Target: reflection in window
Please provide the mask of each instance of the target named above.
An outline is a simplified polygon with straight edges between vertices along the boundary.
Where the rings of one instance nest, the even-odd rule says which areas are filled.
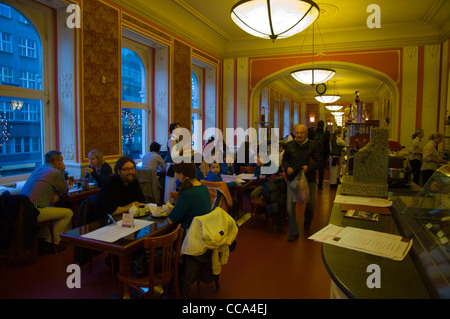
[[[201,133],[202,128],[199,121],[201,119],[201,115],[199,101],[199,83],[196,74],[192,71],[192,113],[191,117],[192,123],[191,131],[192,135],[192,146],[194,150],[199,150],[201,147],[201,143],[199,146],[199,138],[201,142]]]
[[[147,117],[146,112],[147,107],[146,103],[147,99],[146,92],[146,71],[143,62],[137,53],[123,46],[122,51],[122,151],[123,155],[129,156],[134,159],[138,159],[142,157],[145,152],[145,143],[146,121]]]

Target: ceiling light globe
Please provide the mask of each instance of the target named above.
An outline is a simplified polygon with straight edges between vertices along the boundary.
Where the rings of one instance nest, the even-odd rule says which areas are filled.
[[[313,1],[307,0],[242,0],[235,4],[231,10],[231,18],[241,29],[254,36],[266,39],[270,39],[274,40],[289,37],[302,31],[314,22],[319,17],[319,7]]]
[[[334,70],[325,68],[311,68],[309,69],[302,69],[291,72],[291,75],[298,81],[304,84],[313,85],[322,83],[327,81],[333,77],[336,73]]]
[[[344,107],[341,105],[326,105],[325,108],[331,111],[338,111],[342,109]]]
[[[319,95],[315,96],[315,99],[320,102],[323,103],[327,104],[328,103],[333,103],[339,100],[340,99],[340,95],[336,95],[324,94],[323,95]]]

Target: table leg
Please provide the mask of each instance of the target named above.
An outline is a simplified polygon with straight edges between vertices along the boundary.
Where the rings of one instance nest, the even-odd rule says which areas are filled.
[[[130,269],[131,263],[131,255],[123,255],[119,256],[119,271]],[[123,288],[123,299],[130,299],[131,297],[131,287],[130,287],[127,285],[123,285],[122,290]],[[121,285],[123,284],[119,282],[120,286]]]

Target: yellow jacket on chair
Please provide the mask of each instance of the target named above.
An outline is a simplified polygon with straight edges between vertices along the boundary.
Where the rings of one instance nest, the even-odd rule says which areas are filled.
[[[204,254],[208,249],[212,251],[212,264],[213,274],[216,275],[220,274],[221,270],[221,266],[228,262],[229,252],[229,246],[232,244],[236,237],[238,232],[238,228],[234,219],[225,211],[221,208],[217,207],[210,213],[200,216],[194,218],[183,242],[181,249],[182,254],[197,256]]]

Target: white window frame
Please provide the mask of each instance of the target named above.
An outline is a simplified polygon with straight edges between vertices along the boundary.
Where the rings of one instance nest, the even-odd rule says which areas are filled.
[[[21,37],[20,39],[19,46],[19,56],[30,58],[36,58],[36,41],[34,40]]]
[[[12,34],[0,31],[0,51],[8,53],[12,53],[13,52],[12,47]]]
[[[150,47],[124,37],[122,39],[122,47],[126,48],[132,51],[139,56],[144,66],[145,73],[144,78],[145,81],[146,99],[143,103],[121,100],[121,109],[127,108],[136,109],[140,109],[145,111],[145,115],[142,117],[145,122],[145,130],[143,130],[141,143],[142,145],[142,157],[149,149],[150,133],[152,129],[151,114],[151,110],[152,82],[152,78],[153,70],[151,69],[152,51]],[[135,159],[135,162],[141,162],[142,158],[138,158],[140,159]],[[121,93],[122,91],[122,85],[121,87]],[[122,142],[121,145],[122,148]]]
[[[56,148],[57,144],[55,127],[49,123],[55,123],[56,116],[55,99],[53,90],[56,86],[54,78],[49,75],[55,73],[56,67],[55,42],[54,44],[56,22],[54,16],[53,9],[39,4],[30,4],[15,1],[9,4],[26,17],[36,30],[40,37],[42,49],[42,75],[40,89],[30,89],[0,84],[0,96],[17,97],[19,98],[41,100],[42,104],[42,108],[41,112],[42,118],[42,132],[39,138],[39,150],[42,154],[42,161],[45,152]],[[30,174],[23,174],[3,177],[0,177],[0,185],[5,185],[20,181],[26,180]]]

